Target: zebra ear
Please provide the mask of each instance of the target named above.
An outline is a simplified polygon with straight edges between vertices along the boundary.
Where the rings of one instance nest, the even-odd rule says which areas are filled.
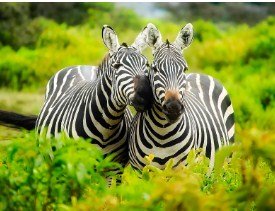
[[[144,31],[145,29],[147,34],[146,39],[146,41],[149,46],[153,49],[153,54],[155,50],[159,48],[162,44],[162,37],[160,32],[154,24],[150,23],[145,27]]]
[[[193,39],[193,25],[190,23],[189,23],[184,27],[182,28],[173,44],[181,50],[183,51],[185,48],[189,47],[189,46],[191,43]]]
[[[118,38],[115,32],[110,26],[106,25],[104,25],[102,29],[102,38],[105,45],[109,50],[110,55],[117,51],[120,46],[118,39]]]
[[[140,31],[140,33],[137,37],[134,42],[131,46],[134,47],[141,53],[148,45],[146,41],[147,35],[147,31],[146,26],[141,33]]]

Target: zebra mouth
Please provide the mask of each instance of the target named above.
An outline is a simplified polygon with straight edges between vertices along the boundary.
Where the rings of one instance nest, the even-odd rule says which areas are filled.
[[[169,123],[174,123],[178,120],[179,120],[181,115],[183,114],[184,108],[183,104],[179,101],[170,100],[165,103],[164,104],[162,108],[163,108],[162,110],[166,117],[166,118]]]
[[[182,113],[182,112],[171,113],[164,110],[163,109],[163,113],[164,113],[167,120],[170,124],[172,124],[178,121],[179,120]]]
[[[137,98],[132,99],[134,100],[130,100],[130,105],[134,107],[137,112],[143,112],[143,111],[147,110],[146,105],[146,101],[144,99],[140,98],[137,99]]]
[[[145,107],[146,106],[141,105],[137,105],[133,107],[135,108],[137,112],[142,112],[146,110]]]

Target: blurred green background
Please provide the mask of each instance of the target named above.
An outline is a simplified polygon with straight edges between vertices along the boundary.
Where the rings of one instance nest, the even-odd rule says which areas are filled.
[[[98,65],[108,51],[101,40],[101,29],[104,23],[113,27],[118,35],[120,42],[132,43],[140,31],[150,22],[154,23],[160,30],[164,40],[168,39],[173,42],[179,31],[186,23],[191,22],[194,26],[194,40],[191,46],[183,53],[189,65],[189,72],[199,72],[208,74],[213,76],[222,82],[231,96],[236,117],[236,131],[251,128],[272,132],[275,128],[275,32],[274,3],[134,3],[72,3],[33,3],[0,3],[0,108],[30,114],[38,114],[42,104],[46,85],[50,77],[59,70],[67,66],[81,64]],[[146,49],[145,54],[151,61],[152,57],[150,49]]]

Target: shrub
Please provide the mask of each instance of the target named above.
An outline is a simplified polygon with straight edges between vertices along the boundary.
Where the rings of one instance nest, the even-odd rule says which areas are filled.
[[[9,87],[16,90],[20,90],[25,87],[29,87],[33,85],[33,83],[36,79],[37,78],[34,70],[32,67],[32,60],[35,56],[35,53],[24,48],[20,49],[17,53],[10,48],[9,47],[5,47],[5,48],[0,49],[0,54],[2,54],[3,55],[0,62],[0,76],[1,80],[0,83],[0,87]]]
[[[20,138],[12,140],[10,144],[5,145],[1,148],[0,159],[0,210],[50,210],[54,209],[69,210],[142,210],[174,210],[178,209],[191,210],[270,210],[274,207],[274,187],[275,178],[273,173],[275,166],[274,159],[274,143],[275,137],[272,132],[261,132],[255,128],[239,131],[235,145],[222,148],[216,155],[215,168],[211,174],[207,174],[209,161],[200,151],[191,151],[187,159],[187,166],[180,165],[175,169],[170,168],[174,160],[170,160],[164,170],[153,167],[150,162],[155,158],[151,155],[147,156],[148,163],[141,172],[136,171],[129,166],[125,168],[120,184],[112,183],[111,187],[107,188],[105,177],[108,173],[108,168],[116,168],[120,166],[111,161],[110,157],[104,158],[100,150],[84,140],[74,140],[68,139],[63,136],[43,142],[37,148],[34,133],[27,133]],[[52,160],[48,158],[49,152],[48,143],[55,147]],[[233,153],[229,164],[226,158]]]
[[[204,42],[213,39],[218,39],[222,37],[222,33],[221,32],[212,22],[208,21],[199,20],[195,22],[194,23],[194,35],[197,40],[201,42]]]
[[[84,197],[88,187],[97,192],[97,198],[106,191],[107,185],[105,178],[110,173],[105,169],[120,167],[112,162],[108,157],[104,158],[100,150],[84,140],[76,140],[66,139],[63,135],[58,139],[51,140],[51,145],[57,149],[53,154],[53,160],[49,159],[49,150],[48,145],[42,142],[39,148],[35,146],[35,135],[32,133],[24,135],[24,139],[21,139],[6,147],[7,153],[1,155],[0,176],[1,185],[0,196],[0,208],[3,210],[41,210],[56,209],[63,204],[72,205],[74,200],[78,200]]]
[[[270,17],[265,21],[257,25],[253,30],[254,37],[254,41],[249,50],[247,53],[246,58],[248,60],[255,59],[259,60],[260,59],[267,59],[274,55],[275,47],[275,36],[273,32],[274,32],[275,26],[275,17]]]

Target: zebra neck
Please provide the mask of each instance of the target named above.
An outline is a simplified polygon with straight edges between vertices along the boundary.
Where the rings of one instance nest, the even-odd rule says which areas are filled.
[[[107,54],[106,55],[101,63],[100,65],[99,63],[98,70],[98,77],[102,77],[102,76],[107,73],[105,72],[110,72],[110,67],[109,69],[110,65],[110,56],[111,55]],[[109,74],[107,74],[107,75],[111,75]]]
[[[125,89],[121,86],[122,87],[117,86],[115,75],[115,71],[110,68],[108,68],[104,73],[103,77],[102,77],[106,82],[106,86],[107,84],[110,89],[109,88],[108,99],[108,104],[114,108],[118,111],[124,111],[127,105],[127,100],[123,94],[123,89]]]
[[[126,105],[122,106],[119,106],[117,102],[113,99],[113,94],[111,93],[115,90],[113,90],[112,75],[111,76],[108,69],[99,79],[95,89],[94,90],[92,95],[90,96],[92,97],[91,102],[91,106],[94,110],[96,105],[98,110],[99,111],[107,121],[108,118],[115,120],[114,124],[115,124],[121,120],[125,111]]]
[[[178,122],[180,122],[181,121],[183,117],[180,118],[176,123],[172,124],[170,124],[166,118],[165,114],[162,111],[161,105],[154,103],[152,108],[145,113],[145,117],[148,122],[150,122],[151,125],[158,128],[170,128],[177,127]]]
[[[192,136],[193,137],[195,132],[192,126],[192,120],[188,119],[185,114],[182,114],[178,121],[174,123],[169,123],[165,117],[164,113],[162,112],[160,107],[156,105],[153,105],[152,109],[151,109],[147,111],[140,115],[144,115],[143,118],[140,118],[143,122],[142,126],[144,130],[149,131],[151,131],[151,136],[157,137],[157,139],[161,140],[162,143],[171,141],[175,140],[181,137],[179,140],[182,140],[186,138],[184,137],[188,137]],[[152,132],[153,131],[158,131],[156,132]]]

